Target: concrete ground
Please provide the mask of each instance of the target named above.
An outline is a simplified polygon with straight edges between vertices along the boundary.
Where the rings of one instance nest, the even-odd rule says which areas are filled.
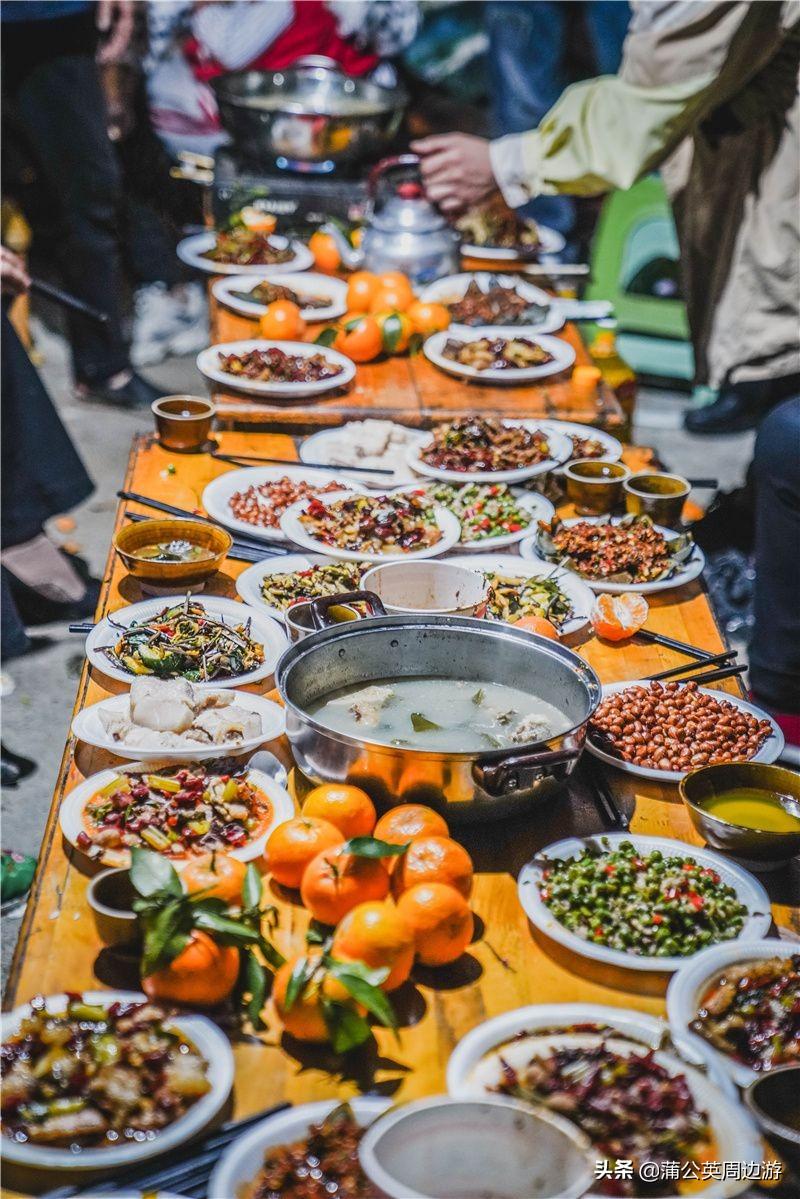
[[[14,752],[28,756],[38,764],[35,772],[2,795],[2,846],[27,853],[37,854],[68,729],[82,657],[81,640],[61,625],[38,629],[36,651],[3,667],[16,688],[3,704],[2,742]],[[64,339],[35,321],[36,347],[42,358],[40,371],[65,423],[82,454],[96,485],[96,493],[73,514],[76,528],[66,533],[52,531],[55,540],[75,542],[97,576],[103,571],[117,502],[115,492],[121,485],[133,433],[151,428],[151,413],[125,413],[81,402],[72,395],[67,350]],[[687,396],[666,390],[644,389],[640,394],[635,440],[656,447],[664,463],[691,477],[715,475],[726,490],[742,481],[752,448],[752,433],[709,440],[686,435],[680,423]],[[204,388],[192,358],[173,358],[145,373],[165,393],[203,393]],[[4,917],[2,931],[2,970],[4,979],[17,936],[20,915]]]

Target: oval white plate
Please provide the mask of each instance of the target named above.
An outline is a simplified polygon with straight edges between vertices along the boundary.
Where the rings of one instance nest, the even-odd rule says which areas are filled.
[[[540,427],[546,431],[563,434],[569,437],[574,436],[593,439],[602,443],[605,449],[602,457],[604,461],[619,461],[623,453],[623,446],[620,441],[606,432],[591,425],[565,421],[544,419],[540,423]]]
[[[301,465],[287,463],[286,467],[278,466],[250,467],[232,470],[219,476],[206,486],[202,495],[202,504],[209,516],[231,530],[241,532],[253,538],[271,541],[285,541],[286,537],[280,527],[259,526],[236,518],[230,509],[230,500],[235,493],[245,491],[252,486],[258,487],[266,483],[287,477],[297,482],[318,483],[323,486],[330,482],[339,482],[341,489],[362,492],[366,490],[363,485],[337,477],[335,470],[327,471],[317,470]]]
[[[695,956],[645,957],[585,941],[560,923],[539,896],[539,887],[542,871],[541,861],[545,858],[571,859],[577,857],[588,844],[613,850],[622,842],[631,842],[638,851],[645,854],[659,849],[666,855],[680,854],[688,856],[701,865],[714,869],[720,876],[722,882],[732,887],[748,912],[736,943],[743,943],[765,936],[772,919],[769,898],[762,885],[747,871],[737,864],[716,853],[674,839],[626,833],[607,833],[581,838],[567,838],[547,846],[537,855],[537,859],[525,865],[518,878],[518,893],[522,907],[534,926],[554,941],[582,956],[630,970],[673,973]]]
[[[767,712],[735,694],[709,688],[699,687],[701,693],[712,696],[719,701],[728,701],[741,710],[750,713],[760,719],[769,720],[773,731],[756,754],[747,761],[771,763],[778,759],[783,750],[785,741],[783,733],[778,725]],[[601,749],[587,734],[586,746],[587,750],[604,762],[624,772],[643,778],[663,783],[680,782],[690,771],[663,771],[624,761]],[[615,694],[633,686],[648,686],[648,680],[632,680],[604,685],[603,695]]]
[[[268,1117],[233,1142],[225,1151],[211,1174],[208,1187],[208,1196],[231,1197],[238,1195],[255,1179],[263,1164],[266,1151],[282,1145],[287,1145],[305,1138],[311,1125],[321,1123],[329,1113],[341,1104],[342,1100],[325,1100],[292,1107]],[[363,1127],[368,1126],[392,1105],[392,1099],[374,1096],[355,1096],[348,1101],[356,1121]]]
[[[263,580],[271,574],[282,574],[307,569],[313,565],[329,564],[332,559],[321,554],[292,554],[254,564],[237,577],[236,582],[237,591],[245,603],[261,610],[279,622],[283,622],[285,611],[268,604],[263,597],[261,587]]]
[[[500,482],[511,483],[520,482],[548,472],[567,461],[572,451],[572,442],[562,434],[547,435],[551,456],[535,465],[495,471],[459,471],[435,467],[423,461],[420,455],[422,448],[431,441],[431,434],[418,446],[411,446],[407,452],[407,460],[409,465],[417,474],[444,481],[464,484],[468,482]],[[502,423],[507,426],[523,426],[533,431],[540,429],[540,423],[532,420],[524,421],[507,420]]]
[[[230,851],[230,856],[246,862],[260,857],[270,833],[278,826],[295,816],[294,804],[289,794],[268,775],[258,770],[249,770],[247,779],[269,799],[272,809],[272,820],[260,836],[241,847]],[[76,853],[87,856],[77,843],[78,833],[85,831],[81,817],[86,803],[120,772],[113,769],[106,769],[88,777],[68,794],[63,801],[59,813],[59,819],[62,833]],[[108,850],[98,858],[89,859],[95,864],[99,863],[107,867],[127,867],[130,863],[129,850]],[[179,873],[193,858],[186,857],[181,859],[168,859]]]
[[[252,394],[281,398],[297,398],[320,394],[344,387],[355,377],[356,367],[351,359],[333,349],[307,342],[255,338],[213,345],[200,352],[196,360],[197,367],[206,378],[227,388]],[[341,369],[336,375],[323,380],[303,382],[275,382],[246,379],[226,372],[219,367],[219,354],[243,354],[255,349],[266,351],[274,347],[289,355],[307,357],[319,354]]]
[[[299,517],[310,501],[305,499],[288,508],[281,518],[281,527],[289,539],[305,549],[342,561],[382,562],[386,561],[436,557],[446,552],[456,544],[460,535],[460,523],[450,510],[438,506],[433,509],[435,520],[443,535],[436,544],[416,550],[383,554],[379,553],[341,549],[326,544],[309,534]],[[331,493],[326,499],[330,503],[357,493],[349,492]],[[380,496],[371,497],[377,501]]]
[[[536,381],[565,371],[574,363],[576,355],[574,347],[562,339],[549,335],[541,334],[536,326],[499,326],[457,327],[455,333],[450,329],[432,334],[423,344],[423,351],[428,360],[445,372],[474,382],[514,386]],[[531,367],[502,369],[490,368],[480,370],[475,367],[462,364],[445,356],[443,352],[446,341],[451,338],[469,343],[484,338],[524,338],[535,342],[553,356],[551,361]]]
[[[255,670],[226,679],[192,682],[193,687],[223,689],[258,682],[270,677],[279,658],[288,645],[288,639],[278,623],[229,598],[201,595],[192,597],[193,601],[201,605],[212,617],[233,625],[243,624],[249,619],[251,623],[251,638],[264,646],[264,662]],[[102,651],[103,647],[113,645],[119,638],[121,632],[110,624],[109,616],[119,625],[126,627],[154,616],[165,608],[175,605],[183,600],[185,595],[159,597],[133,604],[106,615],[88,634],[85,645],[85,653],[90,665],[106,676],[128,684],[137,676],[112,663]]]
[[[699,1002],[712,980],[731,965],[776,957],[787,958],[797,951],[796,943],[775,938],[766,939],[744,943],[738,941],[711,946],[698,954],[681,967],[670,982],[666,995],[668,1019],[675,1044],[683,1051],[706,1054],[742,1089],[764,1073],[755,1071],[745,1064],[719,1051],[709,1042],[690,1029],[689,1025],[696,1015]]]
[[[183,762],[201,761],[226,756],[239,756],[254,750],[259,746],[282,735],[285,729],[285,712],[281,706],[259,695],[241,690],[235,700],[236,705],[258,714],[261,719],[262,731],[260,735],[239,741],[209,745],[190,742],[185,746],[172,749],[144,747],[116,741],[108,734],[101,720],[101,713],[126,715],[129,710],[129,693],[109,697],[78,712],[72,723],[72,734],[87,744],[109,752],[123,759],[134,761],[159,761],[171,759]]]
[[[311,463],[320,463],[331,462],[330,470],[348,469],[331,461],[333,445],[341,447],[342,441],[346,440],[350,426],[362,422],[347,422],[342,426],[322,430],[309,436],[302,441],[298,450],[301,461]],[[359,472],[356,477],[363,483],[371,487],[384,489],[397,486],[407,481],[414,481],[414,473],[406,464],[405,453],[401,450],[398,455],[401,460],[399,465],[385,465],[382,461],[381,468],[394,470],[394,476],[371,475]],[[421,445],[429,438],[429,433],[397,424],[397,428],[402,428],[410,443]],[[355,456],[349,465],[360,466],[360,462]],[[393,424],[397,422],[385,422]]]
[[[523,258],[519,249],[511,247],[499,247],[487,245],[479,245],[461,242],[461,254],[464,256],[494,260],[517,261],[528,261],[527,254]],[[553,228],[537,224],[537,229],[540,241],[538,253],[542,255],[550,255],[559,253],[566,246],[566,240],[563,234]]]
[[[705,569],[705,556],[699,546],[695,544],[691,556],[669,578],[647,583],[628,583],[597,581],[580,576],[596,594],[613,594],[634,593],[646,595],[681,587],[695,580]],[[535,534],[521,541],[519,549],[520,555],[527,560],[548,563],[538,554]],[[608,521],[608,517],[589,517],[570,518],[562,522],[568,528],[582,520],[594,524]],[[662,526],[653,526],[668,539],[672,539],[679,534]],[[618,523],[625,517],[611,517],[613,523]]]
[[[75,1153],[70,1150],[24,1143],[20,1145],[3,1135],[2,1142],[4,1156],[11,1162],[38,1169],[79,1170],[118,1167],[128,1167],[177,1147],[198,1133],[216,1116],[227,1100],[234,1079],[234,1060],[229,1040],[210,1019],[199,1015],[180,1014],[169,1020],[197,1049],[208,1064],[207,1076],[211,1086],[209,1092],[198,1100],[185,1115],[150,1141],[98,1148],[88,1148]],[[116,1002],[146,1002],[146,997],[141,993],[110,990],[81,992],[88,1003],[107,1007]],[[26,1004],[2,1015],[1,1025],[3,1041],[12,1035],[24,1018],[30,1015],[30,1006]],[[51,1011],[65,1010],[66,996],[61,994],[45,997],[46,1008]]]
[[[347,283],[342,280],[315,272],[291,273],[283,274],[277,271],[260,277],[235,275],[217,279],[212,286],[212,295],[230,309],[247,317],[259,318],[265,312],[268,306],[255,300],[241,299],[237,293],[249,293],[261,283],[267,281],[276,285],[288,287],[297,294],[300,301],[301,317],[309,323],[327,321],[346,313],[347,303]],[[324,308],[306,308],[301,304],[304,296],[329,300]]]
[[[505,533],[477,541],[459,540],[457,548],[463,552],[476,553],[506,548],[517,543],[529,534],[529,530],[538,520],[549,521],[554,514],[555,510],[551,502],[539,493],[527,491],[514,491],[514,497],[519,507],[530,514],[528,524],[516,532]],[[407,486],[397,489],[399,493],[416,493],[425,492],[428,487],[434,487],[436,482],[428,483],[421,480],[417,485]]]
[[[292,273],[306,270],[315,263],[313,255],[306,245],[298,241],[288,239],[278,234],[273,235],[273,239],[280,250],[289,244],[294,255],[292,259],[277,264],[273,267],[261,265],[244,265],[216,263],[203,256],[216,245],[216,234],[212,231],[189,236],[180,241],[176,249],[179,259],[191,267],[213,275],[234,275],[259,276],[263,278],[272,278],[273,274]]]
[[[590,616],[594,603],[593,593],[579,577],[572,572],[557,568],[542,570],[540,565],[527,562],[513,554],[462,554],[449,556],[447,561],[485,572],[497,573],[512,577],[549,577],[556,581],[573,606],[573,616],[561,626],[560,635],[562,639],[580,632],[589,624]]]
[[[561,306],[552,296],[518,276],[510,275],[498,275],[493,272],[465,272],[436,280],[424,289],[420,297],[423,302],[438,303],[450,305],[463,298],[470,283],[475,280],[484,292],[497,281],[498,285],[514,290],[521,298],[548,310],[540,322],[528,323],[526,327],[541,333],[551,333],[561,328],[565,322]],[[454,321],[449,329],[461,330],[474,327]]]
[[[494,1077],[492,1055],[505,1046],[513,1055],[515,1038],[527,1032],[533,1036],[570,1023],[602,1023],[619,1030],[619,1036],[606,1038],[619,1052],[636,1051],[636,1041],[651,1045],[655,1051],[654,1060],[671,1074],[682,1074],[686,1079],[698,1109],[707,1114],[722,1161],[759,1162],[763,1159],[763,1147],[756,1128],[732,1091],[719,1080],[707,1078],[699,1069],[673,1054],[659,1049],[666,1027],[663,1021],[635,1012],[590,1004],[556,1004],[521,1008],[478,1025],[460,1041],[448,1063],[447,1076],[448,1093],[461,1098],[472,1098],[492,1093]],[[706,1199],[727,1199],[747,1188],[749,1184],[742,1174],[738,1179],[734,1176],[722,1182],[710,1181],[708,1186],[696,1192]],[[596,1034],[554,1033],[553,1040],[563,1044],[595,1043]],[[703,1054],[699,1066],[704,1067],[708,1059]],[[697,1054],[690,1054],[690,1061],[697,1061]],[[668,1199],[679,1199],[677,1193]]]

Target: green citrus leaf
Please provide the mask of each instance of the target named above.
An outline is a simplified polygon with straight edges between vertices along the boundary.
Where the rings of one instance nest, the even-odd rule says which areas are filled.
[[[323,1014],[334,1052],[345,1053],[369,1040],[372,1034],[368,1022],[350,1007],[325,998],[322,1002]]]
[[[248,997],[246,1005],[246,1012],[254,1029],[260,1030],[266,1027],[261,1015],[263,1010],[268,990],[269,979],[266,970],[250,950],[244,950],[242,954],[242,982],[245,993]]]
[[[402,322],[397,313],[393,313],[384,320],[382,328],[383,342],[383,347],[386,353],[393,354],[396,350],[402,337],[403,329]]]
[[[411,842],[400,844],[391,843],[369,836],[362,836],[349,839],[342,847],[342,852],[346,852],[355,856],[376,859],[387,857],[399,856],[405,853]]]
[[[308,958],[299,958],[293,968],[287,986],[285,1000],[285,1007],[287,1011],[291,1009],[302,993],[311,975],[312,967]]]
[[[192,913],[189,905],[185,899],[167,901],[162,907],[140,918],[143,935],[143,952],[141,962],[141,975],[145,977],[166,966],[188,945],[193,924]]]
[[[161,854],[135,846],[131,850],[130,878],[135,889],[142,897],[150,897],[159,894],[166,896],[180,897],[184,894],[179,877],[171,863]]]
[[[320,332],[314,340],[316,344],[328,347],[332,346],[338,334],[338,330],[333,326],[328,326],[320,331]]]
[[[397,1027],[397,1017],[387,996],[377,984],[384,981],[389,972],[385,967],[379,970],[358,970],[352,968],[361,966],[361,963],[349,963],[330,960],[329,971],[356,1001],[360,1003],[385,1026],[392,1028]]]
[[[247,866],[242,886],[242,901],[244,909],[255,909],[260,905],[262,894],[262,881],[261,876],[256,866],[251,861]]]

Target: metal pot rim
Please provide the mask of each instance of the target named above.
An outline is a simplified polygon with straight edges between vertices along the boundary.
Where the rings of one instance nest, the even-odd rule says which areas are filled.
[[[487,622],[481,619],[458,616],[436,616],[399,613],[380,617],[371,617],[327,628],[314,633],[291,646],[282,655],[275,668],[275,683],[284,705],[314,731],[353,748],[368,745],[371,752],[382,752],[388,755],[411,754],[421,760],[501,762],[511,754],[518,754],[545,747],[552,741],[568,738],[584,727],[602,697],[602,687],[599,679],[592,667],[572,651],[563,646],[501,622]],[[493,638],[506,637],[521,642],[529,648],[561,659],[565,665],[574,668],[586,686],[590,711],[572,726],[548,739],[483,751],[432,751],[410,746],[397,747],[333,730],[318,721],[286,695],[285,681],[288,674],[298,661],[321,646],[341,637],[361,636],[384,629],[402,628],[410,625],[436,628],[452,628]]]
[[[355,113],[328,111],[322,113],[316,112],[303,100],[287,96],[280,108],[273,111],[337,120],[346,119],[352,120],[367,119],[393,112],[399,107],[404,107],[409,100],[405,88],[398,84],[391,88],[386,88],[372,81],[353,77],[355,87],[352,94],[360,94],[362,99],[372,101],[375,106]],[[279,75],[284,78],[329,69],[319,65],[297,64],[282,70],[259,72],[246,71],[234,72],[210,81],[218,100],[250,110],[259,107],[250,103],[250,97],[239,94],[235,89],[236,82],[254,72],[263,75],[264,85],[264,94],[281,94],[284,88],[273,86],[274,76]]]

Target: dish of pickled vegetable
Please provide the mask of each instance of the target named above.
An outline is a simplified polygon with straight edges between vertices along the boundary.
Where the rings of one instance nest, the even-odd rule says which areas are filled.
[[[444,483],[426,485],[413,492],[452,511],[461,523],[461,543],[490,541],[494,538],[524,531],[535,521],[531,509],[525,507],[505,483],[467,483],[463,485]]]
[[[277,572],[266,574],[261,581],[260,590],[265,603],[282,612],[298,603],[312,599],[333,595],[358,589],[362,571],[357,564],[330,562],[291,572]]]
[[[495,419],[475,416],[461,418],[435,428],[431,441],[420,450],[419,457],[423,462],[440,469],[469,472],[510,470],[536,465],[549,459],[550,447],[545,434],[522,425],[512,425]]]
[[[293,1143],[271,1147],[265,1153],[263,1166],[254,1180],[240,1190],[239,1199],[319,1199],[372,1199],[375,1192],[362,1170],[359,1161],[359,1144],[364,1132],[354,1117],[348,1105],[344,1104],[332,1112],[320,1123],[310,1125],[306,1138]]]
[[[114,645],[103,647],[103,653],[114,665],[132,675],[154,675],[161,678],[182,677],[192,682],[231,678],[254,671],[265,661],[264,646],[252,639],[250,618],[239,624],[231,624],[212,616],[205,607],[187,597],[182,603],[167,606],[150,618],[124,626],[116,625],[111,617],[107,618],[109,625],[120,630],[121,635]]]
[[[412,551],[435,545],[442,539],[442,532],[437,522],[433,505],[413,495],[399,494],[371,496],[357,494],[328,502],[313,497],[298,519],[309,535],[322,544],[343,550],[382,554]]]
[[[647,516],[627,516],[618,521],[603,519],[595,521],[581,520],[567,524],[555,517],[550,523],[540,522],[535,548],[544,559],[558,562],[587,580],[620,583],[649,583],[667,579],[676,573],[694,552],[694,543],[689,533],[667,538]]]
[[[488,584],[484,614],[489,618],[513,624],[527,616],[537,616],[548,619],[558,630],[574,616],[574,609],[570,599],[553,578],[509,576],[493,572],[483,572]]]
[[[272,807],[268,798],[251,783],[247,769],[226,762],[214,769],[212,764],[193,763],[191,767],[172,766],[146,772],[130,767],[123,768],[85,802],[81,816],[82,827],[75,840],[77,845],[87,856],[113,864],[127,862],[130,849],[135,845],[156,851],[172,859],[185,859],[194,855],[239,850],[260,837],[266,830],[272,818]]]
[[[294,251],[288,243],[282,245],[273,241],[271,235],[250,230],[244,227],[238,227],[225,231],[217,232],[215,245],[201,256],[212,262],[229,265],[246,266],[270,266],[290,262],[294,257]]]
[[[800,952],[790,955],[730,964],[708,984],[700,1000],[696,1017],[690,1024],[691,1029],[721,1053],[744,1064],[754,1071],[763,1071],[779,1066],[800,1062]]]
[[[192,1106],[211,1090],[207,1063],[195,1046],[170,1023],[168,1011],[150,1002],[114,1002],[106,1007],[87,1002],[81,994],[67,995],[64,1010],[49,1011],[42,996],[34,999],[16,1031],[2,1043],[2,1089],[3,1135],[15,1142],[77,1151],[87,1148],[118,1148],[126,1143],[150,1142],[187,1113]]]
[[[712,944],[737,938],[749,913],[732,886],[725,883],[715,869],[701,865],[689,855],[667,854],[658,849],[640,853],[631,841],[621,841],[616,848],[600,852],[590,844],[573,859],[548,858],[538,884],[540,898],[558,922],[583,941],[642,957],[687,957]]]

